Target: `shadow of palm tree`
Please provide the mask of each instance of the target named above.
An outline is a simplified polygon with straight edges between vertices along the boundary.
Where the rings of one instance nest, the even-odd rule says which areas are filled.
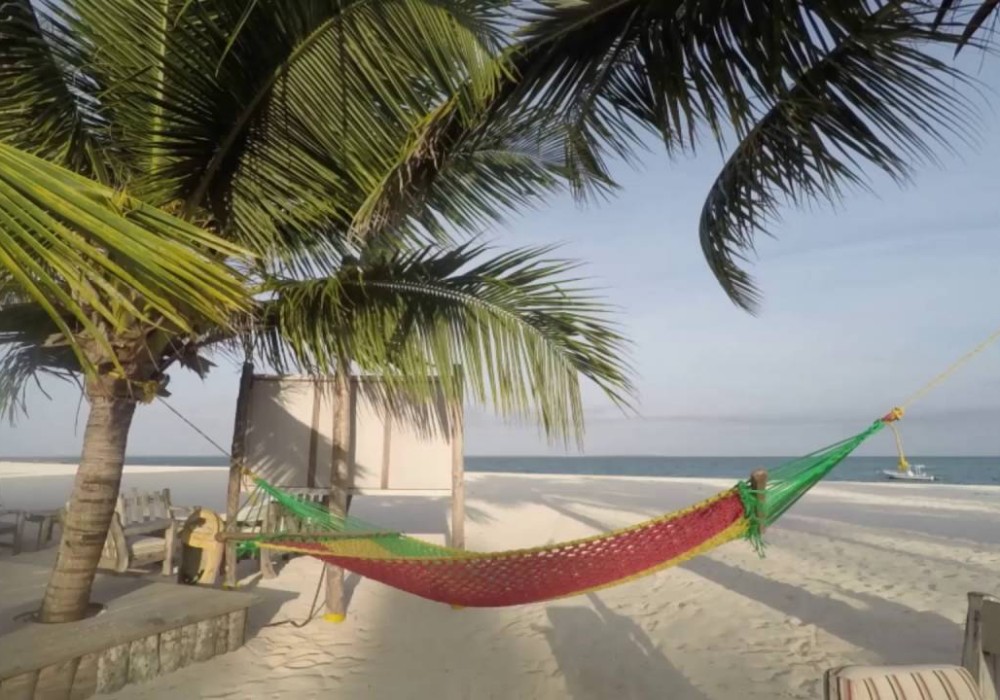
[[[858,609],[842,601],[814,594],[797,586],[781,582],[705,557],[686,562],[682,567],[729,590],[822,629],[854,645],[877,653],[885,663],[895,664],[916,663],[955,663],[961,650],[962,630],[960,626],[937,613],[918,611],[904,605],[872,595],[839,589],[837,594],[858,601],[863,609]],[[920,640],[917,646],[907,644],[907,640]]]
[[[673,700],[708,700],[706,696],[687,679],[664,655],[641,626],[629,617],[615,613],[594,593],[587,595],[592,607],[580,606],[551,606],[546,610],[549,626],[534,629],[544,636],[553,652],[566,684],[567,695],[575,700],[614,698],[618,699],[664,697]]]
[[[941,569],[960,566],[964,569],[977,571],[985,577],[994,575],[994,570],[984,564],[945,558],[924,553],[910,552],[900,548],[881,545],[844,535],[835,535],[830,532],[830,521],[818,519],[809,519],[793,516],[787,516],[783,524],[798,532],[822,538],[833,543],[842,543],[849,546],[863,548],[887,555],[901,556],[917,560],[926,565],[933,564]],[[895,530],[890,532],[901,538],[908,536],[913,539],[913,534]]]

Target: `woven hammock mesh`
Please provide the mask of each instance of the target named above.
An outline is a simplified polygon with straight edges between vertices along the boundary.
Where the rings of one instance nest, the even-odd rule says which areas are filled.
[[[592,537],[535,548],[495,552],[472,552],[437,545],[398,533],[389,533],[358,518],[334,516],[319,504],[303,501],[257,478],[257,488],[298,520],[296,531],[329,535],[303,537],[287,532],[260,534],[256,541],[262,547],[313,555],[327,562],[425,598],[464,607],[489,607],[522,604],[572,595],[616,584],[674,565],[738,537],[745,537],[762,553],[764,528],[773,523],[863,442],[885,425],[880,419],[855,436],[769,469],[763,501],[747,481],[686,509],[654,518],[627,528]]]

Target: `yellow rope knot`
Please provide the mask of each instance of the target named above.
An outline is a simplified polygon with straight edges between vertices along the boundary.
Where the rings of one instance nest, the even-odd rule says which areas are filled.
[[[892,410],[880,419],[884,423],[891,423],[899,420],[903,418],[904,414],[904,409],[900,407],[894,407]]]

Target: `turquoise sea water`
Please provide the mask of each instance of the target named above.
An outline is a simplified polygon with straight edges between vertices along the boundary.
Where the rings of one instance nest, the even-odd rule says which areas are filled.
[[[504,472],[546,474],[699,477],[743,478],[756,468],[774,466],[788,459],[784,457],[673,457],[649,456],[533,457],[467,456],[465,469],[476,472]],[[1000,485],[1000,457],[931,457],[907,456],[911,464],[923,464],[929,473],[936,475],[943,483]],[[895,469],[895,457],[850,457],[827,478],[831,480],[871,482],[883,480],[881,469]],[[228,462],[223,456],[162,456],[128,457],[128,465],[223,466]],[[75,463],[77,458],[38,458],[34,461]],[[16,461],[28,461],[18,457]]]

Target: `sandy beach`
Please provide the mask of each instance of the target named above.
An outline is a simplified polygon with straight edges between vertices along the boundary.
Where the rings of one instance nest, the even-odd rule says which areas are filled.
[[[272,581],[247,580],[263,600],[252,612],[249,643],[238,651],[122,691],[110,698],[666,698],[670,699],[819,698],[821,673],[828,667],[851,662],[958,662],[967,591],[1000,592],[1000,487],[837,483],[817,487],[768,533],[768,556],[760,560],[744,542],[733,543],[675,569],[598,593],[542,604],[495,610],[454,610],[351,576],[348,620],[340,625],[316,621],[304,627],[264,625],[307,617],[322,567],[307,557],[291,560]],[[468,541],[471,548],[490,550],[549,543],[603,531],[685,506],[732,484],[715,480],[474,474],[468,476]],[[0,464],[0,501],[8,508],[58,507],[71,486],[73,466]],[[224,492],[224,469],[129,467],[125,487],[170,487],[176,504],[220,507]],[[368,497],[356,499],[354,512],[362,518],[440,540],[448,528],[444,500]]]

